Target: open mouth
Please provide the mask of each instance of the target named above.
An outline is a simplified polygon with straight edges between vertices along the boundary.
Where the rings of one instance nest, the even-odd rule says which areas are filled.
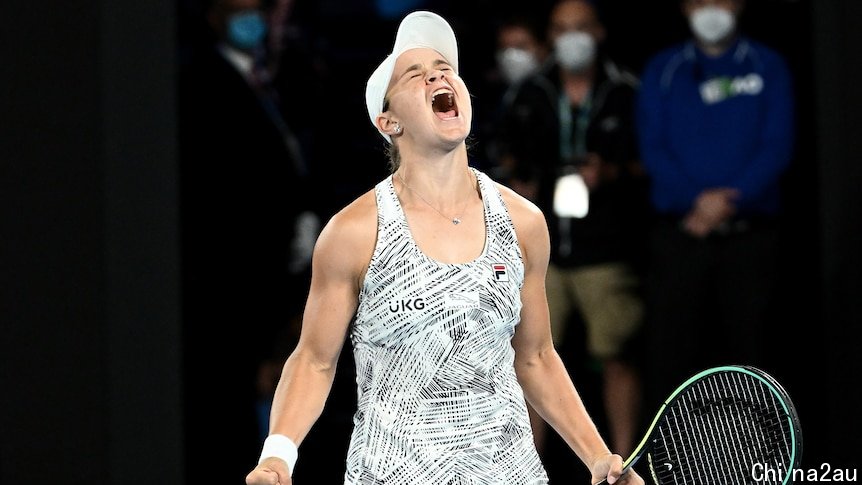
[[[434,112],[440,119],[445,120],[458,117],[459,112],[455,103],[454,93],[447,89],[439,89],[432,94],[432,108]]]

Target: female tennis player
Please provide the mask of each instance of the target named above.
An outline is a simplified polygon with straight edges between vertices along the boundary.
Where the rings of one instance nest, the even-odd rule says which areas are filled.
[[[349,332],[356,364],[358,399],[344,477],[345,484],[543,484],[548,479],[533,442],[526,401],[562,436],[590,471],[592,482],[643,484],[636,472],[622,474],[622,458],[609,450],[587,412],[552,343],[544,284],[549,255],[549,234],[543,215],[533,204],[469,166],[466,144],[472,117],[470,95],[459,75],[456,36],[447,22],[431,12],[413,12],[400,23],[393,51],[371,75],[365,91],[370,120],[389,143],[393,174],[343,209],[327,223],[315,247],[311,285],[298,346],[287,360],[274,399],[269,437],[265,441],[258,466],[246,478],[247,485],[290,484],[299,446],[319,416],[331,388],[342,343]]]

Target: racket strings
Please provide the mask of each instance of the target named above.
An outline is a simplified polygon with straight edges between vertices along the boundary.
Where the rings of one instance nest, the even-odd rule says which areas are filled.
[[[750,375],[734,372],[712,374],[696,382],[677,397],[659,424],[659,433],[650,455],[651,467],[660,484],[733,485],[753,483],[755,465],[776,470],[780,481],[789,468],[792,451],[788,421],[778,397],[762,382]]]

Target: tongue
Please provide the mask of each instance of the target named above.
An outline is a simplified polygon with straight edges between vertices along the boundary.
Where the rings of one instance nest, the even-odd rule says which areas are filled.
[[[432,101],[432,107],[435,112],[441,112],[445,113],[454,111],[454,95],[450,93],[443,93],[434,97]]]
[[[453,118],[457,116],[457,111],[453,109],[454,110],[444,111],[435,111],[435,114],[441,119],[449,119]]]

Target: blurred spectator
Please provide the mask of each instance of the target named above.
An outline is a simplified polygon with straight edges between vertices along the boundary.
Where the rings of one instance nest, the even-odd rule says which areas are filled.
[[[534,25],[530,20],[524,17],[514,17],[500,25],[498,33],[496,58],[502,78],[508,86],[515,86],[539,70],[547,55],[547,50]]]
[[[289,324],[301,310],[304,301],[309,257],[319,224],[310,198],[309,169],[300,143],[281,110],[283,97],[271,86],[273,61],[267,41],[278,42],[268,36],[270,5],[257,0],[213,0],[207,3],[203,14],[212,36],[197,43],[180,71],[179,114],[181,161],[181,197],[186,398],[189,471],[196,474],[218,463],[220,478],[239,483],[259,451],[259,426],[265,425],[256,413],[256,406],[266,407],[269,390],[265,376],[272,363],[284,361],[291,336]],[[273,341],[270,335],[285,335],[286,342]]]
[[[779,179],[791,160],[794,119],[793,97],[789,70],[776,52],[737,32],[738,19],[744,5],[744,0],[683,0],[680,5],[694,35],[692,39],[661,52],[646,64],[638,106],[638,124],[642,158],[652,182],[652,203],[660,218],[652,234],[649,289],[652,348],[650,388],[656,401],[683,379],[705,367],[726,363],[758,365],[764,330],[769,323],[776,284],[777,229],[775,219],[780,209]]]
[[[514,160],[505,150],[505,142],[498,132],[518,93],[523,82],[540,71],[547,59],[548,51],[535,21],[525,14],[512,14],[502,19],[496,31],[495,64],[480,96],[497,100],[496,104],[492,102],[490,112],[477,112],[477,118],[484,121],[481,130],[486,148],[482,154],[487,160],[485,170],[497,181],[509,185],[514,167]]]
[[[642,322],[643,308],[637,254],[643,243],[643,229],[646,219],[646,184],[639,165],[633,118],[637,77],[612,61],[602,49],[606,33],[592,2],[584,0],[566,0],[557,2],[551,11],[548,38],[554,46],[554,57],[541,74],[525,79],[514,96],[498,140],[501,159],[512,158],[512,188],[538,203],[548,218],[552,241],[552,253],[547,282],[548,298],[555,343],[562,347],[568,334],[567,326],[573,317],[584,320],[588,350],[602,368],[603,397],[613,450],[624,455],[631,451],[637,425],[640,390],[639,378],[633,363],[621,359],[625,347],[636,334]],[[537,440],[542,440],[543,430],[536,429]]]

